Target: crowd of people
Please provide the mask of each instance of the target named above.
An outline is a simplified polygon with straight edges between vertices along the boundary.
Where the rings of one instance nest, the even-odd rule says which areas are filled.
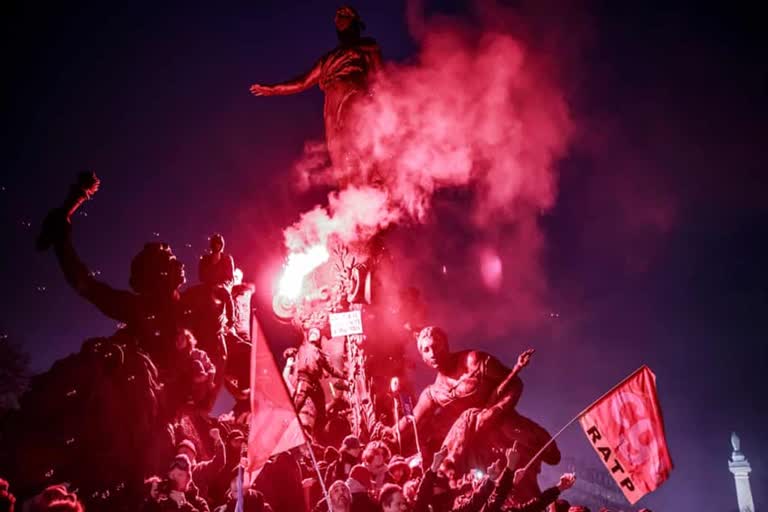
[[[435,453],[430,465],[423,470],[417,459],[408,460],[399,455],[392,455],[387,445],[379,440],[363,445],[355,436],[347,436],[338,448],[314,446],[316,464],[305,448],[281,454],[270,461],[252,483],[244,481],[240,455],[245,439],[243,432],[233,429],[224,441],[217,428],[209,432],[215,441],[216,453],[210,460],[198,460],[196,444],[187,439],[179,442],[176,454],[169,463],[167,473],[149,476],[145,481],[144,502],[136,509],[145,512],[173,511],[196,512],[233,512],[292,511],[333,512],[415,512],[570,511],[584,511],[559,498],[561,493],[574,485],[574,474],[564,474],[555,485],[525,503],[514,503],[507,498],[512,488],[522,477],[522,470],[515,471],[519,454],[512,448],[484,471],[458,476],[445,450]],[[55,485],[48,488],[28,503],[29,511],[79,512],[85,509],[82,503],[66,485]],[[0,480],[0,512],[13,512],[15,500],[5,480]],[[241,496],[242,509],[238,509],[238,496]]]
[[[82,511],[85,503],[95,510],[127,511],[242,512],[403,512],[586,511],[560,498],[575,482],[575,474],[564,473],[554,485],[541,492],[537,482],[541,463],[558,464],[561,454],[545,429],[515,411],[523,386],[519,374],[528,365],[534,350],[523,351],[512,370],[487,353],[472,350],[451,352],[446,332],[436,326],[421,329],[416,340],[423,362],[437,372],[435,382],[422,391],[414,407],[406,406],[399,393],[393,401],[394,415],[382,415],[368,402],[364,407],[354,397],[356,377],[349,360],[337,368],[323,349],[324,334],[319,327],[306,328],[301,346],[286,351],[284,377],[308,443],[274,455],[255,472],[246,458],[249,433],[250,295],[253,291],[224,249],[224,238],[217,234],[210,237],[210,249],[199,258],[199,283],[180,293],[186,280],[183,267],[166,244],[148,244],[131,262],[130,291],[116,290],[97,280],[79,258],[71,241],[71,217],[81,202],[95,194],[99,181],[92,175],[82,175],[62,208],[54,210],[45,224],[38,247],[53,246],[66,279],[78,293],[110,317],[125,323],[113,337],[85,344],[72,370],[57,370],[67,378],[82,375],[82,369],[108,365],[111,382],[138,382],[136,368],[127,368],[130,354],[137,354],[148,376],[141,389],[113,387],[110,397],[92,389],[65,391],[65,397],[85,396],[79,406],[84,414],[125,414],[130,408],[115,409],[115,400],[141,398],[142,417],[111,431],[100,430],[89,437],[78,429],[95,424],[86,420],[65,424],[85,441],[80,455],[93,455],[93,471],[109,473],[98,483],[117,481],[116,487],[94,491],[92,480],[81,493],[76,476],[88,471],[74,460],[62,465],[64,477],[73,476],[72,483],[51,485],[54,471],[46,473],[45,488],[23,505],[29,511]],[[99,449],[113,449],[109,435],[122,430],[137,439],[167,447],[166,451],[137,446],[99,458]],[[236,400],[232,411],[217,418],[209,417],[214,401],[224,387]],[[13,511],[16,504],[8,482],[0,479],[0,512]],[[326,377],[338,379],[329,383],[334,400],[325,402]],[[120,347],[117,366],[110,352],[96,346]],[[363,346],[347,339],[358,356],[364,352]],[[92,354],[99,349],[104,358],[94,362]],[[134,458],[146,462],[133,471]],[[131,486],[137,475],[144,486]],[[44,378],[38,385],[50,393]],[[42,408],[47,402],[26,402]]]

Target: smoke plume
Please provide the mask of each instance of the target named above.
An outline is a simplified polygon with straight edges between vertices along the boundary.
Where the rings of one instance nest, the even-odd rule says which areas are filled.
[[[462,236],[469,234],[470,243],[459,243],[462,264],[475,265],[477,276],[463,276],[473,280],[470,292],[505,297],[531,311],[546,288],[539,262],[544,243],[537,219],[555,203],[557,188],[556,162],[567,150],[573,126],[564,93],[542,60],[522,40],[496,27],[493,31],[475,30],[445,20],[420,26],[418,55],[412,62],[387,64],[377,80],[369,98],[359,106],[348,145],[358,158],[354,177],[329,166],[318,167],[317,145],[307,144],[305,156],[295,167],[302,184],[356,183],[330,195],[327,207],[316,207],[285,232],[288,249],[295,252],[314,243],[324,243],[333,235],[348,243],[364,239],[391,225],[401,223],[429,225],[432,234],[420,237],[420,257],[434,256],[427,243],[443,247],[459,234],[446,228],[445,218],[437,215],[434,206],[438,192],[453,189],[463,198],[456,214],[467,222]],[[423,266],[428,263],[409,251],[403,254],[405,279],[424,288],[428,300],[433,283],[424,278]],[[509,319],[510,313],[494,314]]]

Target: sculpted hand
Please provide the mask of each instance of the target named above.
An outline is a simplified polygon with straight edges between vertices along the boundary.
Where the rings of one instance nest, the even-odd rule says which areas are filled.
[[[78,175],[76,186],[81,190],[85,197],[89,199],[98,191],[100,184],[100,179],[92,172],[83,172]]]
[[[535,351],[535,350],[531,348],[524,351],[524,352],[519,355],[518,360],[516,365],[520,370],[529,364],[531,358]]]
[[[271,89],[267,86],[259,84],[253,84],[250,88],[251,94],[255,96],[267,96],[271,94]]]
[[[78,175],[76,183],[71,185],[68,196],[61,207],[51,210],[46,217],[36,241],[36,248],[40,251],[47,250],[51,245],[60,241],[65,237],[70,225],[71,218],[84,201],[91,198],[99,189],[100,179],[92,172],[83,172]]]

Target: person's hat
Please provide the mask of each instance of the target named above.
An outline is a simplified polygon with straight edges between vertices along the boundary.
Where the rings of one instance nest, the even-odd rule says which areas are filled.
[[[190,459],[185,455],[181,454],[175,456],[169,468],[171,470],[177,468],[189,473],[191,472],[191,464]]]
[[[355,480],[368,489],[372,486],[372,477],[370,472],[365,466],[357,464],[350,470],[349,478]]]
[[[410,473],[410,467],[406,460],[402,456],[397,455],[393,456],[388,465],[388,470],[393,471],[397,469],[403,469],[406,473]]]
[[[184,439],[184,440],[177,444],[177,451],[178,451],[183,448],[187,448],[188,449],[196,456],[197,456],[197,451],[195,445],[192,441],[188,439]]]
[[[245,441],[246,439],[244,434],[241,430],[237,429],[232,429],[227,436],[227,441],[228,443],[232,441],[238,440]]]
[[[342,450],[361,449],[361,444],[358,438],[352,435],[349,435],[344,438],[341,448]]]
[[[329,447],[326,447],[323,456],[323,460],[328,463],[332,462],[338,458],[338,450],[331,446],[327,446]]]

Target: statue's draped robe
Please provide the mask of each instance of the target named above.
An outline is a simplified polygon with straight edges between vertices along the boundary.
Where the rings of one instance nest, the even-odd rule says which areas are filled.
[[[360,109],[370,90],[372,76],[380,65],[380,50],[375,41],[369,38],[363,38],[355,45],[341,45],[321,58],[319,84],[325,94],[324,109],[324,120],[327,146],[332,163],[336,171],[336,176],[341,176],[343,181],[350,180],[359,175],[360,171],[359,161],[361,157],[356,150],[357,144],[353,141],[357,131],[355,127],[359,120]]]

